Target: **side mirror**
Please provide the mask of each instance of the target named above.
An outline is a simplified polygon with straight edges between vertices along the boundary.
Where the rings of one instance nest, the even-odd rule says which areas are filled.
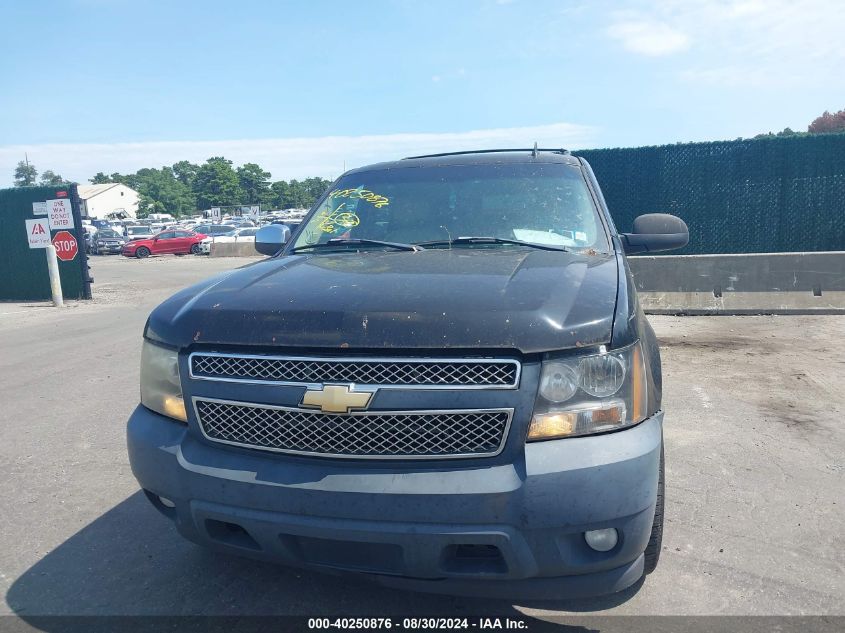
[[[675,216],[667,214],[646,214],[637,217],[633,224],[633,232],[620,235],[626,254],[632,254],[673,250],[686,246],[689,241],[689,231],[685,221]]]
[[[291,232],[289,227],[285,225],[268,225],[261,228],[256,232],[255,239],[255,248],[259,253],[267,255],[275,255],[287,243],[290,238]]]

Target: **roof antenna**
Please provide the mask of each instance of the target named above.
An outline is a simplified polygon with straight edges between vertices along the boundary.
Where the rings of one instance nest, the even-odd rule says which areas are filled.
[[[532,155],[535,159],[538,155],[538,143],[535,141],[533,149]]]

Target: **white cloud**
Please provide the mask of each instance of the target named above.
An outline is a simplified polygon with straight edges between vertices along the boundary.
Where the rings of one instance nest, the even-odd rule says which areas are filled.
[[[649,56],[659,56],[677,53],[688,49],[690,45],[690,38],[684,33],[663,22],[646,20],[635,20],[633,21],[620,21],[610,26],[607,30],[609,36],[620,41],[625,48],[629,51]]]
[[[433,75],[431,78],[432,81],[436,83],[441,81],[450,80],[454,80],[463,79],[467,77],[467,72],[465,68],[461,67],[454,70]]]
[[[735,86],[771,86],[780,88],[813,85],[839,75],[845,62],[845,48],[840,44],[845,30],[845,2],[826,0],[632,0],[625,9],[610,13],[606,35],[620,41],[627,50],[647,56],[665,55],[689,50],[683,60],[689,65],[678,72],[681,78],[696,83]]]
[[[97,172],[112,173],[132,173],[143,167],[161,167],[185,159],[199,164],[212,156],[224,156],[238,164],[254,161],[272,173],[274,179],[302,178],[312,176],[333,177],[342,173],[345,164],[347,169],[375,162],[400,158],[407,155],[501,147],[531,147],[536,140],[540,146],[578,148],[593,145],[597,132],[596,128],[568,123],[556,123],[540,126],[485,129],[452,133],[408,133],[355,136],[338,136],[210,141],[165,141],[99,144],[90,143],[76,144],[10,145],[0,147],[0,172],[6,185],[10,184],[15,166],[27,153],[30,161],[41,170],[50,169],[70,179],[83,183]]]

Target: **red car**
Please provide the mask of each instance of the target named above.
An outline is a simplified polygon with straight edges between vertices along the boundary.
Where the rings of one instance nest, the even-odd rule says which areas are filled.
[[[199,244],[207,235],[185,230],[168,230],[160,233],[151,238],[131,241],[125,244],[122,250],[123,255],[129,257],[145,258],[151,255],[199,253],[200,248]]]

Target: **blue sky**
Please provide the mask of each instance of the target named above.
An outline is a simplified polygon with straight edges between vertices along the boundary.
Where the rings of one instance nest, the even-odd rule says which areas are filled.
[[[397,0],[342,2],[92,0],[21,2],[0,2],[0,186],[10,184],[12,168],[26,151],[39,169],[50,169],[80,181],[98,172],[126,171],[223,154],[238,163],[256,160],[280,178],[336,175],[346,167],[422,151],[442,151],[503,144],[581,147],[625,146],[734,138],[787,127],[802,129],[820,112],[845,108],[845,48],[840,44],[845,27],[845,3],[835,0],[655,0],[641,1],[453,0],[449,2]]]

